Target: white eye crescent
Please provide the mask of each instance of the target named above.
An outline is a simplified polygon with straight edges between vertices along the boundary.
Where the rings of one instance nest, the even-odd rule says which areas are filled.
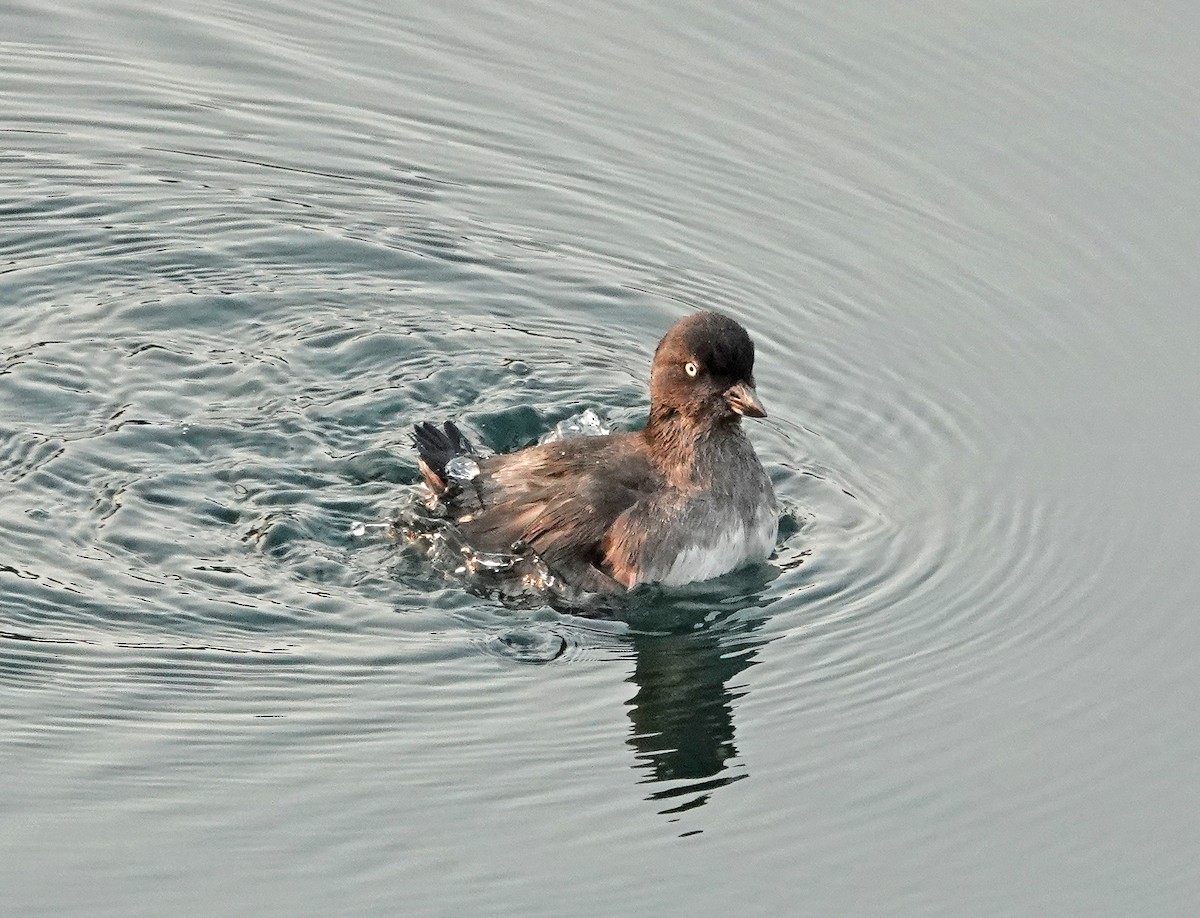
[[[698,365],[693,361],[688,361],[684,367],[686,374],[690,377],[695,377],[699,371]]]

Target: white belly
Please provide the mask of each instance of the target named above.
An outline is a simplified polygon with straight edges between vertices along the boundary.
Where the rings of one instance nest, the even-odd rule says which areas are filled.
[[[654,579],[666,586],[677,586],[714,578],[752,563],[767,560],[774,548],[778,526],[778,519],[773,507],[764,506],[755,515],[749,528],[742,524],[725,528],[710,540],[697,542],[684,548],[676,557],[665,575]]]

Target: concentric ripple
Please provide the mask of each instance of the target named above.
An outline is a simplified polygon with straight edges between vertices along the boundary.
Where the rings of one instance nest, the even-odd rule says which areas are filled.
[[[1196,486],[1200,110],[1193,6],[929,4],[465,3],[28,3],[0,8],[0,676],[9,839],[0,868],[8,912],[43,914],[156,913],[377,913],[383,901],[414,914],[666,913],[1188,914],[1197,898],[1197,657]],[[644,423],[652,348],[674,319],[702,307],[729,311],[757,341],[756,379],[770,418],[746,425],[785,508],[771,561],[686,590],[643,590],[623,609],[556,609],[538,589],[501,590],[504,575],[540,575],[534,560],[476,556],[436,530],[403,525],[419,480],[408,432],[415,421],[454,419],[494,451],[526,447],[588,409],[619,430]]]

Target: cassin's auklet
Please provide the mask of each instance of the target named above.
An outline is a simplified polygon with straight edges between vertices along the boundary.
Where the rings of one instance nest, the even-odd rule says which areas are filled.
[[[700,312],[676,322],[659,343],[651,367],[649,420],[644,430],[552,442],[501,455],[480,458],[452,421],[439,428],[427,422],[416,425],[414,439],[424,480],[456,519],[466,542],[478,551],[503,552],[522,542],[531,547],[557,577],[575,588],[593,592],[617,592],[650,583],[674,586],[710,579],[769,557],[775,545],[779,511],[772,485],[742,428],[741,417],[765,417],[753,383],[754,344],[741,324],[716,312]],[[455,459],[475,472],[464,483],[446,470]]]

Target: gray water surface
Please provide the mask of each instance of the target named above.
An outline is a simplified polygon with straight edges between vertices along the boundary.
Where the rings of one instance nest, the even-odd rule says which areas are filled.
[[[1200,9],[1185,3],[348,3],[17,3],[0,9],[0,886],[10,915],[1194,915],[1200,896],[1200,565],[1200,308]],[[771,563],[598,620],[477,596],[394,538],[387,524],[418,480],[407,432],[415,421],[453,417],[490,449],[517,449],[589,406],[626,429],[645,419],[648,360],[666,326],[699,307],[736,315],[758,342],[757,379],[771,417],[748,428],[786,509]]]

